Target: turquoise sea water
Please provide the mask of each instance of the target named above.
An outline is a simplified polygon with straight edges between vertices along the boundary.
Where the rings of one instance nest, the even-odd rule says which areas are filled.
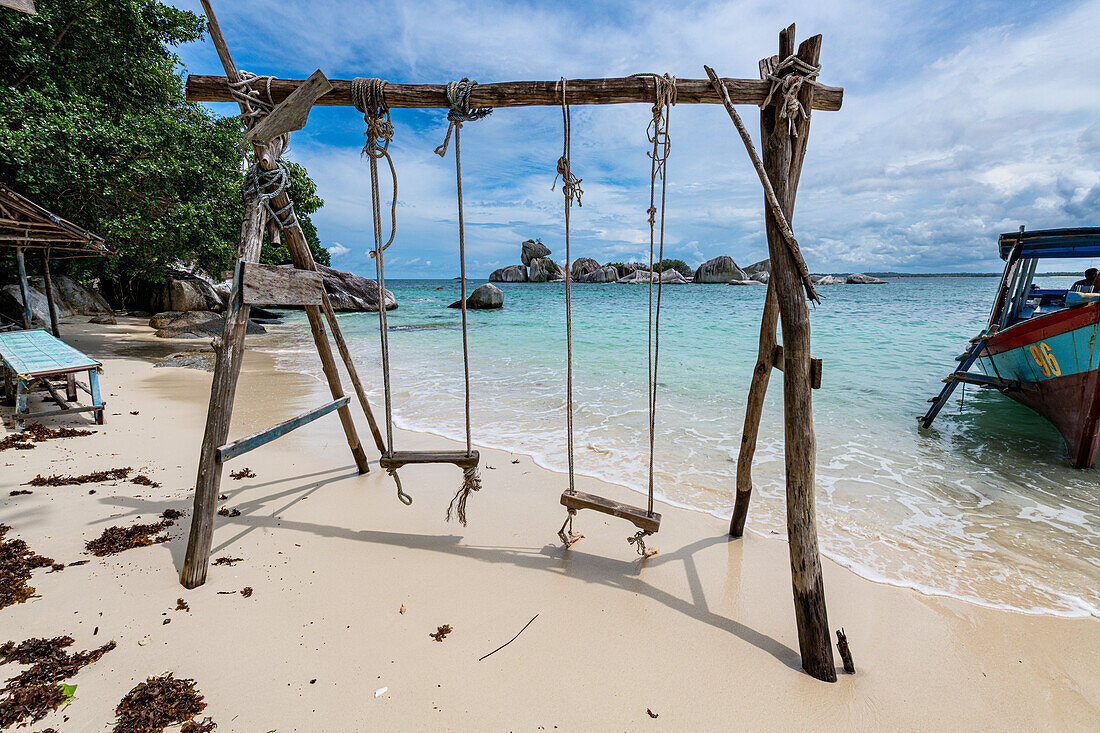
[[[818,442],[818,512],[823,553],[867,577],[985,604],[1035,613],[1100,616],[1100,470],[1072,470],[1060,434],[1045,420],[997,393],[970,389],[950,403],[931,430],[918,431],[917,421],[968,340],[983,327],[998,282],[996,278],[900,278],[885,286],[822,286],[823,303],[811,312],[814,355],[824,360],[823,386],[813,394]],[[729,518],[746,393],[756,355],[764,286],[684,285],[664,288],[657,423],[656,486],[662,500]],[[560,284],[503,284],[505,308],[497,312],[470,311],[474,442],[530,454],[541,464],[560,471],[566,467],[564,286]],[[647,287],[625,285],[574,285],[576,471],[623,485],[622,501],[638,503],[647,481],[646,341],[647,337]],[[460,312],[444,307],[458,298],[459,284],[450,280],[389,280],[401,306],[388,314],[396,422],[400,426],[460,439],[463,431]],[[782,373],[775,372],[770,385],[754,471],[755,489],[748,527],[759,532],[783,534]],[[377,314],[346,314],[340,320],[377,405],[381,400]],[[320,375],[302,314],[293,314],[276,330],[277,356],[287,367]],[[1073,278],[1038,278],[1042,286],[1066,286]]]

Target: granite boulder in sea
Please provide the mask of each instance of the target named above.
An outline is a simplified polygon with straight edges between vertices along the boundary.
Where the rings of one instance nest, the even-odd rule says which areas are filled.
[[[860,273],[854,273],[849,275],[848,275],[845,281],[846,284],[887,284],[887,281]]]
[[[466,300],[466,307],[469,309],[498,309],[503,307],[504,297],[501,289],[491,284],[483,284],[473,290]],[[461,299],[454,302],[447,307],[451,308],[461,308]]]
[[[574,282],[583,282],[584,276],[597,270],[600,269],[598,262],[590,258],[582,257],[577,259],[572,263],[571,272],[571,277]]]
[[[580,278],[578,282],[587,283],[611,283],[618,282],[618,272],[616,268],[612,266],[605,266],[587,273]]]
[[[548,257],[541,257],[531,260],[529,282],[559,282],[564,280],[564,269]]]
[[[732,257],[725,255],[721,255],[701,264],[697,269],[694,276],[694,283],[713,284],[724,284],[736,280],[746,280],[745,272],[738,267]]]
[[[690,282],[682,273],[674,269],[668,269],[660,273],[659,281],[663,284],[686,284]]]
[[[765,259],[742,268],[743,272],[749,277],[759,273],[770,273],[771,266],[770,259]]]
[[[843,284],[846,282],[845,278],[831,275],[826,275],[822,276],[810,276],[815,285],[826,285]]]
[[[528,277],[526,265],[519,264],[504,267],[496,270],[491,273],[489,277],[489,282],[528,282]]]
[[[521,256],[521,261],[524,266],[530,267],[535,259],[547,257],[551,254],[551,250],[540,242],[532,240],[527,240],[522,243]]]

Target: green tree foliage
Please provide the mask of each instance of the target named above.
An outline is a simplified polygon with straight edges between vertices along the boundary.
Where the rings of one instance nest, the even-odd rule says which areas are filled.
[[[673,269],[678,271],[686,277],[691,277],[694,273],[695,269],[682,260],[666,258],[655,264],[653,268],[655,272],[662,272],[669,269]]]
[[[38,16],[0,11],[0,179],[60,215],[105,237],[123,252],[122,258],[95,262],[105,272],[157,280],[173,263],[193,263],[211,274],[226,269],[232,261],[241,228],[241,128],[236,118],[218,118],[199,105],[186,103],[179,59],[171,49],[180,44],[201,38],[205,30],[200,16],[150,0],[37,0]],[[296,209],[318,259],[328,260],[308,216],[323,204],[305,170],[294,165],[291,192],[300,194]]]

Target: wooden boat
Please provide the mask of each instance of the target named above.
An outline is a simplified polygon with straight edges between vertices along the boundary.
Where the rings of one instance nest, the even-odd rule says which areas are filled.
[[[921,422],[928,428],[958,383],[967,383],[996,389],[1047,418],[1065,438],[1074,467],[1085,468],[1094,465],[1100,445],[1100,347],[1096,342],[1100,315],[1100,293],[1082,293],[1069,290],[1039,288],[1034,282],[1036,267],[1041,259],[1089,259],[1093,265],[1100,260],[1100,227],[1046,230],[1029,232],[1021,231],[999,236],[1000,257],[1007,262],[986,329],[971,342],[971,347],[959,359],[959,368],[944,380],[946,385]],[[968,371],[976,364],[981,373]]]

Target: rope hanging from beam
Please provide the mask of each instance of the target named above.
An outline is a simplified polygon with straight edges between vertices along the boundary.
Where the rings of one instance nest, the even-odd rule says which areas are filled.
[[[492,107],[471,108],[469,101],[473,89],[477,86],[478,82],[465,77],[460,80],[449,82],[446,88],[446,96],[449,108],[447,118],[449,122],[446,135],[442,144],[435,149],[435,153],[441,157],[445,157],[447,149],[452,133],[461,128],[462,123],[468,121],[476,121],[492,113]]]

